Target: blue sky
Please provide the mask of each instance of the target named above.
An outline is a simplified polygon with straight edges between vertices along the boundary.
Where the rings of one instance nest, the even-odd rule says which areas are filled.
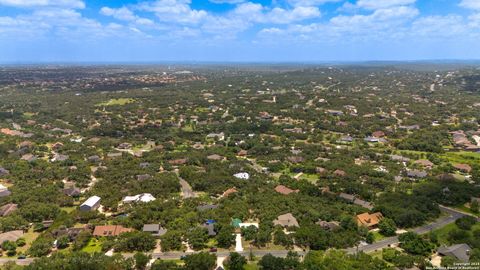
[[[150,62],[173,61],[291,62],[394,60],[463,59],[480,59],[480,0],[0,0],[0,62],[8,63],[63,62]]]

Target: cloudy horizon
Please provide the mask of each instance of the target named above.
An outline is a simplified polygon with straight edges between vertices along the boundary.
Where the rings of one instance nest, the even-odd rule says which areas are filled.
[[[63,0],[0,0],[0,62],[147,62],[180,61],[245,62],[269,62],[390,61],[444,59],[480,59],[480,50],[475,49],[480,43],[480,0],[319,0],[273,0],[269,1],[225,0],[196,1],[186,0],[121,1]]]

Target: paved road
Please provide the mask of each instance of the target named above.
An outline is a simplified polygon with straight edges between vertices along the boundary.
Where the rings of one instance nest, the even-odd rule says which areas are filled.
[[[469,214],[457,210],[442,206],[440,206],[441,211],[442,211],[448,215],[438,219],[434,222],[411,230],[420,234],[428,233],[432,230],[438,229],[454,222],[461,217]],[[351,248],[345,250],[349,253],[352,254],[358,251],[371,252],[399,243],[398,237],[390,237],[378,242],[356,248]],[[162,253],[153,253],[151,258],[158,259],[179,259],[183,256],[192,254],[192,252],[166,252]],[[286,257],[289,251],[285,250],[252,250],[253,255],[256,257],[261,257],[268,254],[278,257]],[[9,261],[14,261],[20,265],[26,265],[31,263],[35,258],[29,258],[21,260],[18,260],[14,258],[10,259],[0,258],[0,265],[2,265]],[[219,257],[225,257],[229,255],[230,251],[220,251],[215,254]],[[250,257],[250,251],[247,249],[239,253],[246,257]],[[304,251],[296,251],[299,255],[304,256],[308,252]],[[131,257],[133,254],[124,254],[125,257]],[[480,221],[478,217],[477,221]]]
[[[164,253],[154,253],[152,254],[152,258],[157,259],[179,259],[183,256],[189,255],[193,253],[179,252],[166,252]],[[261,257],[268,254],[272,254],[273,256],[280,257],[286,257],[289,251],[285,250],[252,250],[253,255],[256,257]],[[218,257],[225,257],[229,255],[231,251],[220,251],[215,253]],[[238,253],[248,258],[250,256],[250,252],[249,250],[245,250],[243,251]],[[294,251],[296,252],[300,255],[302,256],[306,255],[306,252],[302,251]]]
[[[411,230],[412,231],[419,234],[424,234],[436,229],[438,229],[447,225],[454,222],[461,217],[467,215],[467,214],[457,210],[442,206],[439,206],[441,211],[449,215],[438,219],[434,222]],[[368,245],[351,248],[347,249],[347,252],[351,254],[355,253],[358,251],[362,251],[366,253],[371,252],[382,249],[399,243],[398,236],[390,237],[374,243]]]
[[[8,262],[13,261],[18,265],[23,265],[23,266],[31,264],[33,262],[34,258],[19,259],[13,258],[0,258],[0,265],[3,265]]]

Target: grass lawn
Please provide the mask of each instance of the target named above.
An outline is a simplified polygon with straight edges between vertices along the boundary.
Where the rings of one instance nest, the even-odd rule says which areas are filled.
[[[480,153],[470,152],[464,151],[460,151],[458,152],[448,152],[443,155],[446,159],[453,163],[463,163],[472,164],[480,161]]]
[[[260,269],[257,265],[257,263],[255,262],[249,262],[248,264],[244,266],[244,270],[256,270]]]
[[[66,211],[64,212],[70,213],[72,212],[77,208],[74,206],[70,207],[61,207],[61,210]]]
[[[120,105],[120,106],[135,102],[135,100],[131,98],[120,98],[116,99],[110,99],[110,100],[106,102],[99,103],[95,106],[109,106]]]
[[[83,251],[88,253],[92,253],[101,252],[102,246],[102,241],[95,238],[91,238],[89,242],[82,250]]]
[[[434,232],[437,236],[439,243],[444,245],[448,245],[448,240],[447,240],[449,232],[455,229],[458,229],[457,225],[455,223],[451,223],[441,228],[434,231]],[[480,223],[478,223],[473,226],[472,227],[470,231],[474,231],[478,229],[480,229]]]
[[[376,231],[372,232],[372,233],[374,237],[374,242],[377,242],[383,240],[385,238],[387,238],[381,234],[377,231]]]
[[[470,210],[470,208],[465,205],[461,205],[463,206],[455,207],[455,208],[459,210],[464,212],[469,213],[478,217],[479,215],[480,217],[479,213],[475,213]]]
[[[24,234],[23,237],[26,241],[26,245],[22,247],[18,247],[17,249],[17,253],[21,253],[19,252],[25,253],[31,245],[34,240],[38,237],[40,233],[36,232],[33,231],[33,228],[30,228],[27,233]]]

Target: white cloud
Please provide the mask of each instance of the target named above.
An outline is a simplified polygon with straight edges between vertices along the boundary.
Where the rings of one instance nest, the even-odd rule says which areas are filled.
[[[81,9],[85,8],[85,4],[83,1],[79,0],[0,0],[0,5],[16,7],[22,8],[35,7],[57,7],[74,8]]]
[[[147,2],[141,3],[139,8],[142,10],[155,13],[159,20],[166,22],[174,22],[179,23],[190,24],[194,24],[198,23],[208,16],[208,13],[204,10],[195,10],[190,7],[191,0],[158,0],[153,2]]]
[[[292,9],[287,9],[276,7],[272,9],[269,9],[259,4],[249,2],[242,4],[238,5],[232,13],[227,17],[239,17],[243,20],[256,23],[262,23],[285,24],[308,19],[317,18],[321,16],[321,12],[317,7],[307,6],[303,6],[295,7]]]
[[[133,13],[132,11],[125,7],[122,7],[117,9],[106,7],[102,7],[100,11],[100,13],[106,16],[111,16],[117,19],[121,20],[125,20],[130,21],[135,19],[136,17]]]
[[[287,1],[290,5],[297,6],[315,6],[322,5],[329,2],[339,2],[343,0],[287,0]]]
[[[246,1],[244,0],[209,0],[210,2],[218,4],[238,4]]]
[[[381,9],[399,6],[402,6],[414,4],[417,0],[358,0],[356,4],[356,6],[361,8],[374,10],[377,9]]]
[[[110,16],[116,19],[131,22],[140,25],[146,26],[150,26],[155,25],[153,21],[149,19],[140,17],[135,15],[131,10],[126,7],[116,8],[102,7],[100,11],[101,14],[106,16]]]
[[[462,0],[460,4],[460,6],[465,8],[477,10],[480,10],[480,0]]]

